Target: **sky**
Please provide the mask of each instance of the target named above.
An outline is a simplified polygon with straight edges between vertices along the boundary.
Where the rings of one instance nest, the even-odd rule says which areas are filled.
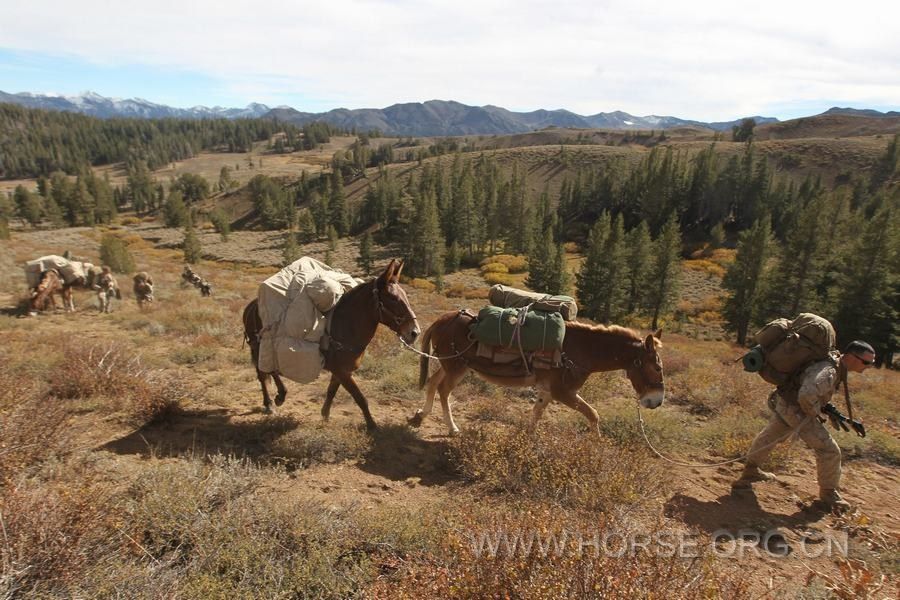
[[[0,15],[0,91],[74,95],[88,90],[112,98],[140,98],[176,107],[209,106],[243,107],[252,102],[318,113],[335,108],[381,108],[397,103],[439,99],[525,111],[562,108],[584,115],[621,110],[636,115],[667,115],[706,122],[758,115],[787,119],[820,113],[835,105],[900,111],[900,5],[882,0],[763,1],[533,0],[271,0],[256,3],[230,0],[117,0],[3,0]]]

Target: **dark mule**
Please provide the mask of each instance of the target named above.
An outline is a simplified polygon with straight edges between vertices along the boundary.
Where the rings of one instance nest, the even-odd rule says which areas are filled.
[[[379,323],[387,326],[408,344],[412,344],[420,332],[415,315],[399,282],[402,263],[392,260],[383,273],[378,277],[355,287],[342,296],[333,310],[325,355],[324,368],[332,374],[321,413],[324,419],[328,419],[333,400],[339,386],[343,386],[352,396],[362,411],[368,429],[373,430],[377,427],[370,413],[367,401],[352,377],[352,373],[359,367],[366,348],[372,339]],[[245,308],[243,315],[245,338],[249,343],[254,366],[258,366],[259,350],[259,336],[262,326],[256,299]],[[272,405],[267,386],[268,376],[273,376],[278,391],[274,405],[282,405],[286,395],[286,388],[277,373],[264,373],[257,368],[257,375],[261,384],[265,410],[271,413]]]
[[[59,272],[53,269],[50,269],[41,273],[39,285],[31,291],[31,296],[29,302],[29,312],[33,315],[39,311],[46,310],[48,304],[52,305],[53,309],[57,309],[54,294],[59,294],[63,300],[64,307],[67,309],[72,301],[72,295],[71,288],[67,286]]]
[[[547,369],[533,369],[530,374],[519,364],[499,365],[476,355],[476,349],[469,337],[469,326],[475,317],[461,311],[442,315],[423,335],[422,350],[441,357],[439,369],[428,378],[428,357],[420,358],[420,388],[427,386],[425,403],[408,422],[417,427],[432,409],[435,392],[439,392],[445,423],[451,435],[458,432],[449,404],[450,394],[470,368],[487,381],[504,386],[536,386],[539,392],[539,399],[534,408],[531,427],[535,427],[551,398],[581,413],[589,420],[594,431],[599,435],[599,419],[596,411],[577,393],[591,373],[624,369],[644,408],[655,408],[663,403],[664,389],[662,364],[658,352],[660,331],[643,339],[633,330],[615,326],[593,326],[576,322],[567,322],[562,354],[563,366]]]

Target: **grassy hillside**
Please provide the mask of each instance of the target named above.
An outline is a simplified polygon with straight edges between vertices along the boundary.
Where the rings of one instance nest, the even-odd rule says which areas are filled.
[[[878,135],[888,137],[900,132],[900,117],[879,117],[848,115],[833,115],[825,114],[758,126],[753,133],[757,139],[777,139],[857,137]]]
[[[22,318],[15,308],[24,291],[21,261],[66,248],[96,262],[101,230],[84,228],[17,233],[0,244],[0,508],[3,528],[0,592],[4,597],[313,597],[470,598],[475,596],[544,598],[581,597],[755,598],[769,594],[855,597],[897,594],[900,522],[896,507],[900,460],[900,426],[894,409],[900,374],[877,369],[850,380],[858,411],[871,431],[866,439],[834,434],[844,450],[846,496],[859,508],[848,517],[828,516],[810,506],[816,491],[812,454],[800,443],[784,445],[771,459],[780,481],[757,485],[755,495],[731,496],[728,483],[739,471],[733,464],[710,469],[672,465],[648,451],[636,418],[634,392],[622,373],[592,376],[581,393],[601,414],[602,442],[589,435],[584,419],[566,407],[550,405],[535,435],[526,434],[533,392],[499,388],[469,376],[453,396],[461,437],[450,438],[437,414],[416,431],[405,424],[422,400],[417,388],[418,360],[381,327],[357,375],[382,431],[366,436],[357,406],[340,390],[329,423],[318,417],[327,378],[303,386],[289,382],[289,397],[276,417],[262,415],[258,384],[241,341],[240,314],[259,282],[276,269],[270,265],[274,233],[244,232],[260,239],[239,249],[241,256],[263,266],[205,259],[194,269],[215,286],[212,299],[180,286],[181,252],[122,229],[111,230],[127,242],[139,268],[153,273],[158,300],[149,311],[139,312],[128,290],[110,315],[98,315],[91,293],[77,293],[78,312]],[[741,350],[727,342],[686,337],[667,330],[663,335],[668,403],[644,416],[649,438],[667,457],[686,462],[719,462],[742,454],[765,421],[767,385],[732,362]],[[565,544],[560,555],[503,551],[492,558],[479,543],[501,535],[542,536],[566,534],[590,541],[598,535],[602,551]],[[481,302],[426,292],[407,282],[405,288],[423,326],[460,305],[477,308]],[[646,550],[617,555],[618,540],[662,535],[685,541],[686,557],[672,556],[651,541]],[[715,544],[723,530],[737,537],[778,531],[777,544]],[[850,560],[826,555],[812,538],[846,540]],[[355,273],[354,248],[341,246],[335,265]],[[698,268],[692,294],[710,276]],[[303,250],[321,257],[321,244]]]

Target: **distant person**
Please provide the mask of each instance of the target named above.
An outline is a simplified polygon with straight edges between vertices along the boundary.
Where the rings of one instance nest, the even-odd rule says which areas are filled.
[[[842,512],[849,509],[850,505],[839,493],[841,473],[841,449],[824,426],[823,412],[832,416],[827,410],[835,408],[829,402],[849,372],[861,373],[874,364],[875,352],[871,345],[863,341],[852,341],[838,358],[822,360],[810,364],[790,383],[774,391],[769,398],[769,405],[773,413],[767,426],[752,442],[742,474],[732,485],[735,490],[749,489],[752,483],[776,479],[775,475],[760,469],[776,446],[790,438],[792,430],[815,452],[819,490],[819,501],[825,508]]]
[[[146,304],[151,304],[154,300],[153,279],[147,272],[143,271],[134,275],[133,280],[133,290],[139,309],[143,310]]]
[[[108,266],[102,266],[100,274],[93,286],[98,294],[99,306],[100,312],[107,313],[111,312],[111,301],[113,297],[121,300],[121,294],[116,280]]]

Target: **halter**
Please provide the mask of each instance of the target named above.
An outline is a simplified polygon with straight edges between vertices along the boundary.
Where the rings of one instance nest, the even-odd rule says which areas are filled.
[[[416,319],[415,314],[410,307],[410,317],[406,318],[399,317],[385,306],[385,304],[381,301],[377,283],[373,287],[373,294],[379,321],[383,320],[381,315],[386,314],[392,321],[397,330],[407,321],[415,321]],[[386,323],[389,327],[390,327],[390,324]]]

